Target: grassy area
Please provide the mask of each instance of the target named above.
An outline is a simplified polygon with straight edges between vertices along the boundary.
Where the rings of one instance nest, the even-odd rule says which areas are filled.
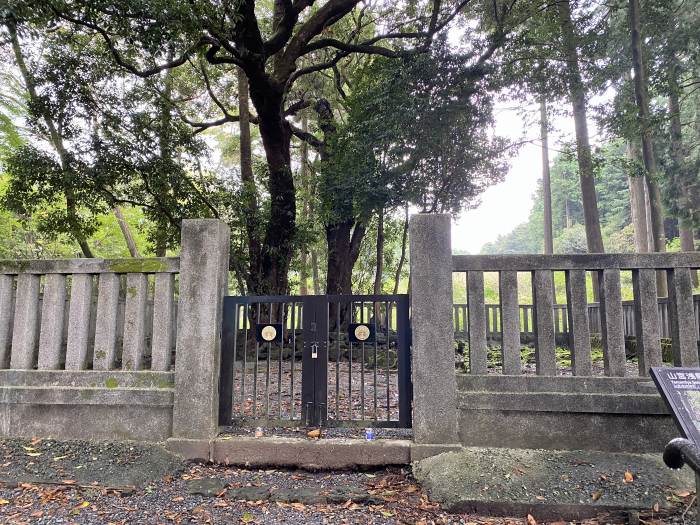
[[[455,353],[459,355],[461,359],[458,364],[458,368],[465,372],[469,372],[469,345],[467,341],[457,340],[455,344]],[[492,370],[499,370],[502,366],[502,356],[501,347],[496,344],[491,344],[488,349],[487,358],[487,367]],[[604,360],[602,341],[597,337],[591,337],[591,360],[595,368],[602,368]],[[561,370],[570,369],[572,365],[570,349],[564,346],[556,346],[555,351],[557,368]],[[521,363],[526,368],[532,368],[536,365],[534,346],[524,345],[521,348]],[[662,339],[662,352],[664,364],[671,365],[673,361],[670,340]],[[627,362],[638,363],[634,340],[627,340],[626,345]]]

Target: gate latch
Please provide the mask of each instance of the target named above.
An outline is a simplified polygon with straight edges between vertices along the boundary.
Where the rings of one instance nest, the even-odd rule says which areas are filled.
[[[311,358],[313,359],[317,359],[318,357],[318,343],[316,343],[314,342],[311,346]]]

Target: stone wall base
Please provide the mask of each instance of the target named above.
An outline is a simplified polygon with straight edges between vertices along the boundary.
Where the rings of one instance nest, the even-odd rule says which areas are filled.
[[[23,371],[13,370],[0,375],[3,382],[0,388],[0,438],[16,437],[21,438],[44,437],[43,438],[159,442],[164,441],[172,435],[173,403],[172,373],[128,372],[65,372]]]
[[[172,433],[172,407],[124,406],[89,405],[23,405],[0,403],[0,437],[6,438],[11,437],[25,438],[40,437],[46,438],[92,440],[160,442],[167,439]]]
[[[649,378],[609,377],[474,375],[458,374],[458,405],[459,439],[464,446],[568,450],[595,450],[611,452],[661,452],[669,440],[680,435],[653,383]]]
[[[574,450],[595,450],[611,452],[661,452],[668,441],[678,436],[679,432],[670,416],[651,414],[627,414],[484,410],[471,410],[461,407],[459,414],[459,435],[461,443],[466,446]]]

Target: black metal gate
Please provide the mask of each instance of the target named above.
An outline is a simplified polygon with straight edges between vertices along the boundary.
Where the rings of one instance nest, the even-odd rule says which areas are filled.
[[[226,297],[224,301],[220,387],[220,425],[291,426],[346,426],[411,427],[410,325],[408,295],[328,295],[324,296],[260,296]]]

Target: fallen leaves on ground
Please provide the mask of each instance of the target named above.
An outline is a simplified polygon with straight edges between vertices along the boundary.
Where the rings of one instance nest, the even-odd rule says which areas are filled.
[[[330,472],[321,475],[310,472],[283,470],[251,470],[209,465],[190,465],[188,470],[175,476],[167,476],[145,489],[135,490],[122,497],[115,491],[70,480],[62,480],[59,486],[24,483],[15,488],[0,488],[0,523],[31,523],[41,519],[46,522],[61,521],[72,523],[81,520],[122,525],[132,522],[128,517],[147,513],[147,520],[163,524],[212,523],[270,524],[283,522],[316,523],[331,523],[437,525],[465,524],[470,525],[544,525],[537,513],[509,518],[502,518],[447,513],[431,500],[406,469],[392,468],[354,475],[353,483],[373,497],[371,501],[363,503],[349,499],[343,502],[315,504],[274,502],[269,500],[253,501],[240,501],[222,497],[205,498],[186,493],[185,480],[215,477],[225,478],[231,487],[250,486],[272,486],[282,481],[280,488],[318,486],[333,487],[346,474]],[[647,514],[640,513],[640,521],[648,525],[655,525],[664,520],[666,509],[660,511],[656,504]],[[680,513],[687,506],[692,493],[684,490],[668,491]],[[584,521],[581,525],[597,525],[616,522],[606,517]],[[604,496],[601,490],[590,494],[593,502]],[[542,493],[535,499],[546,502],[553,496]],[[46,454],[45,462],[52,462],[51,454]],[[548,525],[566,525],[562,520]]]

